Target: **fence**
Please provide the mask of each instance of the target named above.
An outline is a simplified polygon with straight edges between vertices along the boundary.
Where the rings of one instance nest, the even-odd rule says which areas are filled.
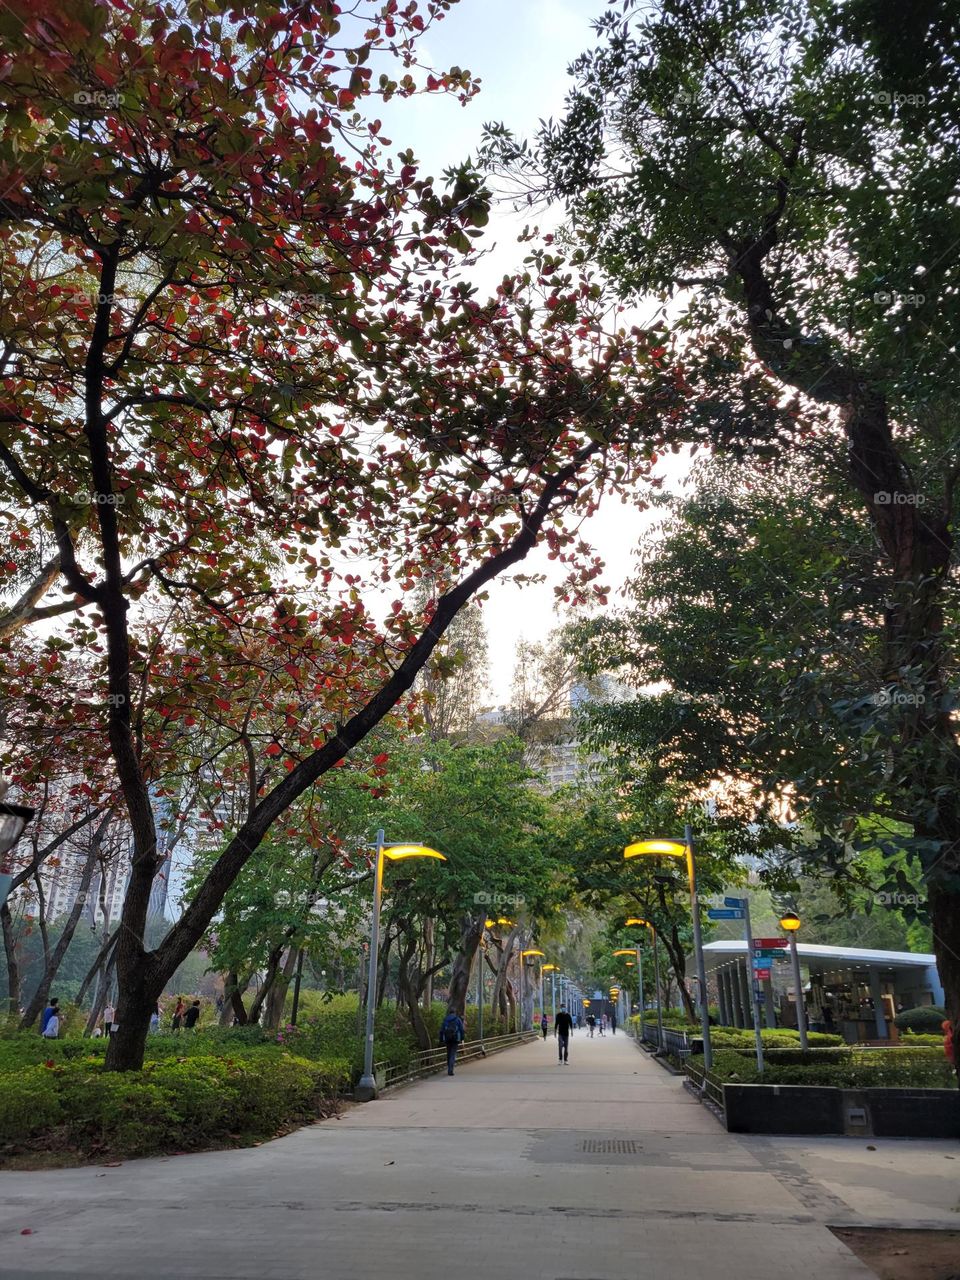
[[[725,1112],[723,1085],[713,1073],[707,1073],[701,1064],[688,1059],[684,1063],[684,1069],[687,1077],[698,1090],[703,1098],[709,1099],[718,1109],[721,1113]]]
[[[407,1065],[382,1062],[374,1064],[374,1076],[379,1090],[435,1073],[446,1069],[447,1049],[442,1046],[419,1052]],[[538,1039],[541,1034],[537,1030],[486,1037],[482,1040],[465,1041],[458,1049],[458,1063],[484,1057],[516,1045]]]
[[[654,1046],[658,1051],[685,1063],[691,1054],[702,1052],[702,1038],[692,1037],[686,1032],[667,1028],[663,1028],[663,1039],[661,1044],[659,1030],[656,1021],[644,1019],[643,1042]]]

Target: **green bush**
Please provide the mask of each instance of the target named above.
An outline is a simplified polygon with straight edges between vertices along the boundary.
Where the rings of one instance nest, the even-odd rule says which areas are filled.
[[[311,1061],[293,1056],[274,1045],[232,1057],[201,1055],[155,1060],[138,1073],[108,1073],[97,1059],[76,1059],[49,1066],[36,1066],[0,1075],[0,1142],[7,1144],[31,1140],[42,1145],[57,1130],[57,1144],[79,1149],[83,1154],[145,1155],[163,1151],[197,1149],[225,1139],[241,1139],[271,1136],[281,1127],[315,1113],[320,1100],[333,1098],[347,1083],[350,1069],[345,1061]]]
[[[910,1031],[918,1033],[934,1034],[942,1030],[942,1024],[946,1017],[945,1010],[937,1006],[924,1006],[899,1012],[894,1019],[895,1024],[900,1031]]]
[[[943,1048],[945,1039],[944,1033],[940,1030],[939,1034],[920,1034],[906,1031],[901,1039],[901,1044],[911,1048],[924,1046],[931,1047]]]
[[[754,1058],[741,1051],[725,1049],[714,1054],[713,1075],[719,1082],[810,1085],[855,1088],[895,1087],[900,1088],[956,1088],[956,1076],[942,1052],[929,1048],[860,1049],[849,1047],[840,1049],[776,1050],[765,1056],[765,1069],[761,1077]],[[690,1060],[702,1070],[702,1058],[698,1057]]]

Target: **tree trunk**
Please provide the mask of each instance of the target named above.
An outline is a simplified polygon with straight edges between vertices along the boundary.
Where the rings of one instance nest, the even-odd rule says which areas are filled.
[[[224,988],[224,1003],[219,1019],[219,1026],[226,1027],[232,1025],[234,1017],[238,1018],[240,1026],[245,1024],[247,1019],[246,1009],[243,1004],[242,995],[247,990],[250,980],[249,976],[241,983],[239,975],[234,969],[226,973]]]
[[[19,1014],[20,988],[20,971],[16,952],[17,940],[14,934],[13,923],[8,903],[4,902],[0,909],[8,982],[8,1015],[11,1020],[15,1019]]]
[[[419,985],[413,981],[410,972],[410,963],[416,951],[417,943],[415,936],[407,936],[405,945],[398,948],[398,1002],[404,1005],[419,1048],[425,1050],[432,1047],[430,1032],[424,1019],[419,1000]]]
[[[109,811],[92,837],[81,875],[79,890],[56,945],[51,952],[46,952],[46,963],[44,973],[20,1023],[20,1030],[27,1030],[33,1025],[45,1006],[49,993],[65,954],[71,942],[85,906],[102,843],[113,816]]]
[[[278,974],[285,946],[285,940],[272,950],[268,958],[268,963],[264,979],[248,1014],[248,1020],[251,1025],[257,1023],[268,995],[273,986]]]
[[[288,948],[284,962],[277,976],[267,1001],[263,1023],[266,1029],[274,1031],[278,1030],[282,1019],[288,990],[296,965],[299,947],[291,944]]]
[[[424,968],[426,972],[422,996],[422,1003],[424,1010],[431,1010],[434,994],[435,932],[434,920],[428,918],[423,925],[424,959]]]
[[[462,1019],[465,1015],[466,1003],[472,965],[483,935],[485,915],[463,917],[461,924],[461,932],[458,951],[453,962],[448,997],[448,1011],[457,1013]]]

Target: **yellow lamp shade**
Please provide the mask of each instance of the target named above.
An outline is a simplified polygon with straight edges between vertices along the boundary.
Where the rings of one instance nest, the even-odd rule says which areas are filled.
[[[446,856],[437,851],[421,845],[413,844],[402,844],[384,848],[383,856],[391,860],[401,860],[410,858],[423,857],[446,861]]]
[[[532,956],[544,957],[545,953],[537,949],[528,949],[521,952],[521,956],[525,957]]]
[[[554,964],[546,964],[542,966],[543,971],[546,972],[556,971],[558,968],[558,966]]]
[[[786,912],[780,919],[779,923],[781,928],[788,932],[793,932],[797,930],[801,927],[801,921],[798,915],[792,912]]]
[[[631,956],[635,955],[635,948],[622,948],[614,951],[612,955],[618,956],[627,955]]]
[[[651,922],[643,918],[637,917],[631,917],[626,920],[625,924],[627,927],[634,926],[639,926],[653,929],[654,927]]]
[[[492,919],[486,919],[483,926],[487,929],[493,928],[498,922]]]
[[[657,838],[635,842],[625,847],[623,856],[627,859],[642,855],[659,856],[673,856],[684,857],[687,852],[687,847],[683,841],[666,838]]]

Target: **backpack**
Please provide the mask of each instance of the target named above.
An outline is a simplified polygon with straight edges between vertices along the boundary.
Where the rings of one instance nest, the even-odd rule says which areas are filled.
[[[448,1013],[444,1019],[440,1031],[440,1036],[441,1042],[448,1044],[455,1043],[459,1040],[459,1020],[456,1014]]]

